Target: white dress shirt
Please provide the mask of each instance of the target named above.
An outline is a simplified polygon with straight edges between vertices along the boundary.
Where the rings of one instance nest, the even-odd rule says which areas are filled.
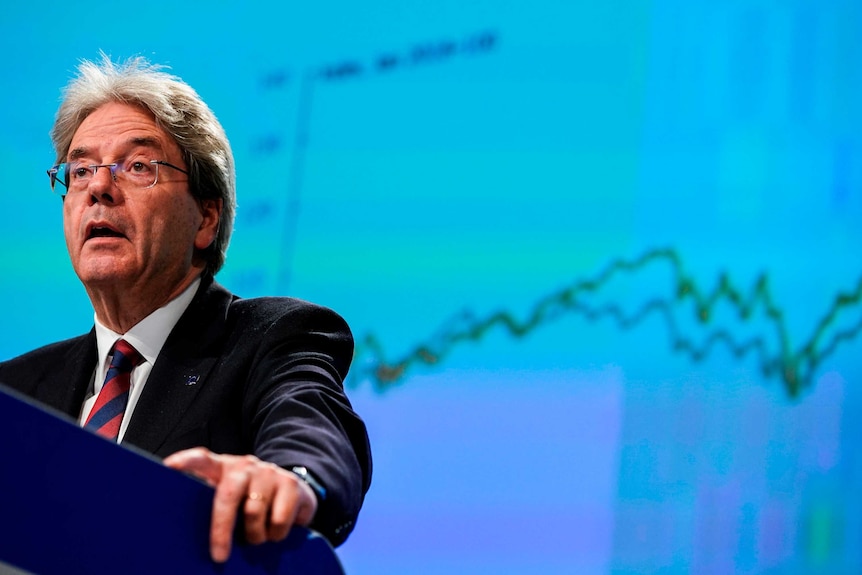
[[[84,425],[95,403],[110,365],[111,351],[117,340],[122,338],[134,347],[142,356],[144,360],[131,373],[131,387],[127,405],[119,431],[118,442],[123,438],[131,416],[151,372],[153,366],[168,336],[192,300],[200,283],[199,277],[178,296],[146,317],[124,334],[119,334],[102,325],[97,316],[95,320],[95,329],[99,361],[96,366],[90,390],[79,415],[79,424]]]

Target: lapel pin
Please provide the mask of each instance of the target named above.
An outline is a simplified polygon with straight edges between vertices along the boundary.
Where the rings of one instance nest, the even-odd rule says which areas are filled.
[[[191,386],[197,384],[201,376],[197,375],[187,375],[186,377],[186,381],[185,385],[187,386]]]

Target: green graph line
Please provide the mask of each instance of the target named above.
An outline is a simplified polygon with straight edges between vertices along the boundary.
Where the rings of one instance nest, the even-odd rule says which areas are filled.
[[[612,318],[622,331],[632,329],[654,313],[660,315],[666,323],[672,351],[688,356],[694,363],[704,360],[718,343],[724,344],[738,360],[753,353],[764,378],[779,377],[791,397],[797,397],[802,390],[810,385],[818,367],[843,344],[856,338],[862,330],[862,313],[856,324],[827,336],[827,332],[843,310],[862,304],[862,276],[852,291],[837,294],[807,340],[799,348],[793,349],[783,312],[772,299],[767,274],[761,274],[748,292],[738,289],[726,273],[722,273],[712,291],[703,290],[685,271],[677,253],[671,249],[654,249],[633,260],[614,260],[593,278],[578,281],[537,301],[523,320],[508,311],[499,311],[480,318],[468,312],[457,315],[434,336],[394,361],[388,361],[383,347],[376,335],[370,334],[357,343],[356,357],[360,380],[370,379],[379,393],[402,382],[410,369],[417,365],[431,366],[441,363],[456,345],[480,340],[493,329],[503,330],[515,338],[521,338],[566,314],[577,314],[590,321]],[[618,276],[637,274],[658,264],[669,265],[673,275],[673,292],[666,297],[650,299],[632,314],[627,314],[619,305],[590,306],[578,298],[601,290]],[[674,311],[688,303],[693,303],[696,322],[707,328],[719,303],[729,303],[741,321],[749,321],[758,310],[762,311],[773,333],[773,341],[764,334],[739,342],[729,330],[714,328],[700,344],[685,336],[677,323]],[[777,351],[770,351],[769,341],[775,342]]]

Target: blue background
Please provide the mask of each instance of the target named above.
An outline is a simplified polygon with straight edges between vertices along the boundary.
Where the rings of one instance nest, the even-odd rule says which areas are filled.
[[[61,91],[81,58],[145,56],[184,78],[201,93],[225,125],[237,159],[239,208],[228,263],[217,279],[241,296],[293,295],[331,306],[349,319],[358,343],[348,392],[369,426],[375,457],[375,481],[354,535],[338,552],[349,573],[858,573],[862,567],[862,395],[860,389],[862,158],[862,4],[850,1],[623,2],[390,0],[304,3],[151,2],[143,6],[41,2],[6,8],[0,24],[5,88],[0,95],[4,181],[0,214],[0,296],[8,303],[0,321],[0,360],[90,329],[93,311],[67,260],[62,233],[60,200],[49,192],[45,171],[54,161],[48,134]]]

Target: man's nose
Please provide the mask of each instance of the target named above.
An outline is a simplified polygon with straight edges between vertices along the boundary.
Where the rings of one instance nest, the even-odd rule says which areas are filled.
[[[102,180],[109,182],[112,186],[117,180],[116,176],[113,165],[99,165],[92,168],[94,171],[91,183]]]
[[[112,203],[116,201],[119,189],[116,184],[117,180],[110,166],[100,166],[93,169],[94,173],[88,185],[88,191],[91,197],[91,201],[95,203],[100,201],[105,202]]]

